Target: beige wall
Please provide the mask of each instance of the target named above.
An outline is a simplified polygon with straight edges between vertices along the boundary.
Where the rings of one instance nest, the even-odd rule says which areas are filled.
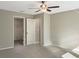
[[[13,35],[14,31],[13,33],[13,24],[14,26],[13,21],[13,16],[22,16],[28,18],[32,18],[32,16],[27,14],[18,13],[9,11],[1,10],[0,11],[0,48],[4,48],[13,47],[14,45],[14,41],[13,37],[14,39]]]
[[[39,38],[40,34],[39,29],[39,19],[34,19],[35,21],[35,37],[36,43],[39,43],[40,38],[39,40],[40,36]]]
[[[39,33],[40,45],[43,45],[43,27],[44,15],[42,14],[37,14],[39,15],[34,15],[34,19],[38,19],[39,21]]]
[[[73,10],[75,11],[69,11],[55,14],[51,16],[52,22],[52,43],[54,43],[54,45],[59,46],[63,48],[70,49],[72,49],[78,46],[79,46],[79,12],[78,14],[79,11]]]

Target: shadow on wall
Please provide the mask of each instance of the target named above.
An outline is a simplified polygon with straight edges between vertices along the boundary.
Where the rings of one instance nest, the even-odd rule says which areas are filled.
[[[68,31],[66,32],[66,31],[61,34],[57,35],[56,33],[52,35],[52,40],[51,40],[54,46],[59,46],[63,48],[69,49],[73,49],[77,47],[78,45],[79,47],[79,35],[75,32]]]
[[[59,44],[59,39],[57,35],[57,33],[55,29],[54,19],[53,21],[52,17],[54,16],[51,16],[50,19],[50,31],[51,37],[50,41],[51,41],[53,46],[58,46]]]
[[[78,45],[79,47],[79,13],[72,11],[68,11],[66,12],[55,14],[51,16],[52,20],[52,40],[51,40],[54,45],[62,47],[62,48],[71,49],[71,50],[77,47]]]
[[[77,47],[78,45],[79,47],[79,35],[72,33],[74,34],[69,35],[65,35],[67,36],[61,38],[59,43],[59,47],[60,46],[67,49],[71,49],[71,50]]]
[[[59,38],[54,34],[53,33],[51,41],[53,45],[53,46],[57,46],[60,45],[59,40]]]

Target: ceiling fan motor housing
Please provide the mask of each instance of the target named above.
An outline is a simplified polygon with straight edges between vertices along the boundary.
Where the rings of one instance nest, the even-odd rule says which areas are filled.
[[[48,8],[46,4],[42,4],[41,6],[40,4],[40,9],[43,11],[47,11],[47,7]]]

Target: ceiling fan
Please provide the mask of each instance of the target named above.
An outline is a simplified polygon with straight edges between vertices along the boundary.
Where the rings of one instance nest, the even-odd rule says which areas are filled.
[[[42,5],[41,3],[39,10],[35,11],[36,12],[42,11],[43,12],[48,12],[46,11],[50,12],[53,11],[49,9],[54,8],[59,8],[61,6],[52,6],[48,7],[46,3],[44,2],[46,1],[41,1]],[[33,8],[29,8],[32,9],[33,9]],[[34,8],[34,9],[35,9],[36,8]]]

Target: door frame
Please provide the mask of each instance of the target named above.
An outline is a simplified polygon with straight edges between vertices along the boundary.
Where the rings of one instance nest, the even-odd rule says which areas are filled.
[[[25,39],[25,20],[26,18],[22,16],[13,16],[13,38],[14,40],[14,21],[15,19],[14,18],[23,18],[23,46],[27,45],[25,43],[26,40]],[[14,41],[13,42],[14,44]]]

